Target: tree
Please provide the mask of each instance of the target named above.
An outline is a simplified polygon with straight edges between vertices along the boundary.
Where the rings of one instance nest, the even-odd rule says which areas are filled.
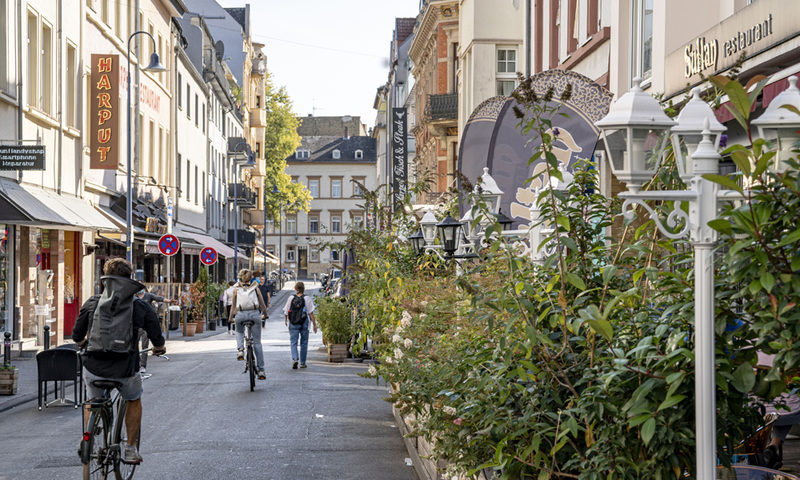
[[[265,82],[266,130],[264,145],[266,165],[265,187],[267,216],[272,220],[277,220],[282,206],[285,212],[293,213],[299,211],[308,211],[311,199],[310,193],[304,185],[296,183],[292,183],[291,178],[286,172],[286,160],[297,148],[300,144],[300,137],[296,131],[301,122],[292,111],[292,102],[285,87],[276,87],[273,82],[270,73],[266,72]]]

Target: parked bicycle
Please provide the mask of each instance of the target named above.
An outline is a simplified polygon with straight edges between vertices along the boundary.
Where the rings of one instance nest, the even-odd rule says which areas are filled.
[[[121,446],[127,442],[127,432],[125,426],[125,416],[127,408],[127,401],[123,399],[118,390],[122,383],[114,380],[95,380],[92,385],[103,390],[103,397],[88,399],[84,404],[89,406],[89,419],[80,444],[79,453],[83,467],[83,480],[101,479],[106,480],[112,472],[117,480],[130,480],[134,474],[136,465],[123,463],[122,458]],[[137,450],[141,439],[141,430],[136,442]],[[146,353],[152,349],[145,349],[140,353]]]
[[[249,373],[250,390],[254,391],[256,380],[257,370],[257,366],[255,357],[254,342],[251,329],[254,324],[253,320],[247,320],[242,323],[244,330],[245,354],[245,368],[242,373]]]

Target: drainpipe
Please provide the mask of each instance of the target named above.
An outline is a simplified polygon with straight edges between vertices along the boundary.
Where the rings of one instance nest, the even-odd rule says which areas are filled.
[[[137,35],[135,41],[134,47],[137,60],[135,67],[135,116],[134,121],[136,134],[133,148],[134,152],[133,157],[133,166],[137,180],[134,191],[138,191],[141,171],[140,164],[140,155],[138,138],[142,136],[140,117],[140,88],[141,40],[141,36]],[[140,0],[136,0],[135,5],[135,31],[140,31],[143,27],[139,22]],[[133,249],[133,242],[131,246]]]
[[[23,60],[22,43],[22,21],[23,15],[22,4],[22,0],[17,0],[17,18],[18,22],[17,29],[17,99],[18,107],[17,124],[18,144],[23,146],[23,82],[22,77],[23,73],[22,58]],[[22,172],[20,169],[17,173],[17,181],[19,184],[22,180]]]
[[[57,140],[57,170],[54,177],[56,181],[56,190],[59,195],[62,193],[63,167],[63,146],[64,124],[63,114],[64,110],[63,99],[64,84],[63,59],[64,48],[63,41],[63,1],[59,0],[58,3],[58,42],[57,40],[58,51],[57,55],[58,59],[57,63],[58,67],[56,73],[58,79],[57,98],[58,111],[59,133]]]
[[[532,31],[531,24],[531,12],[532,8],[531,6],[532,0],[526,0],[526,26],[525,53],[525,75],[528,79],[531,75],[531,36],[532,38],[531,31]]]

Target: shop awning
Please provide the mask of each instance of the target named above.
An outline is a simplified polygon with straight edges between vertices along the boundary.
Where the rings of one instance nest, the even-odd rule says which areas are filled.
[[[43,228],[57,228],[67,230],[88,230],[119,231],[118,227],[102,215],[87,201],[80,198],[30,185],[20,184],[8,178],[0,178],[0,222],[36,226]]]
[[[261,247],[256,247],[256,253],[254,259],[256,263],[263,263],[265,256],[268,263],[277,265],[280,263],[279,258],[269,252],[265,252]]]
[[[226,245],[220,241],[210,236],[197,233],[189,233],[194,239],[205,247],[210,247],[215,249],[219,255],[228,258],[234,258],[234,249]]]

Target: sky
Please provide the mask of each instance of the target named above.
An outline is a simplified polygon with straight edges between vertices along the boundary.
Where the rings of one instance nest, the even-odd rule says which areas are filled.
[[[395,17],[417,17],[420,0],[251,0],[251,27],[253,40],[266,45],[267,65],[276,85],[286,87],[293,101],[295,113],[300,116],[341,116],[346,115],[359,116],[368,129],[374,125],[376,111],[372,108],[377,88],[387,81],[389,52]],[[217,0],[225,7],[242,7],[248,0]]]

